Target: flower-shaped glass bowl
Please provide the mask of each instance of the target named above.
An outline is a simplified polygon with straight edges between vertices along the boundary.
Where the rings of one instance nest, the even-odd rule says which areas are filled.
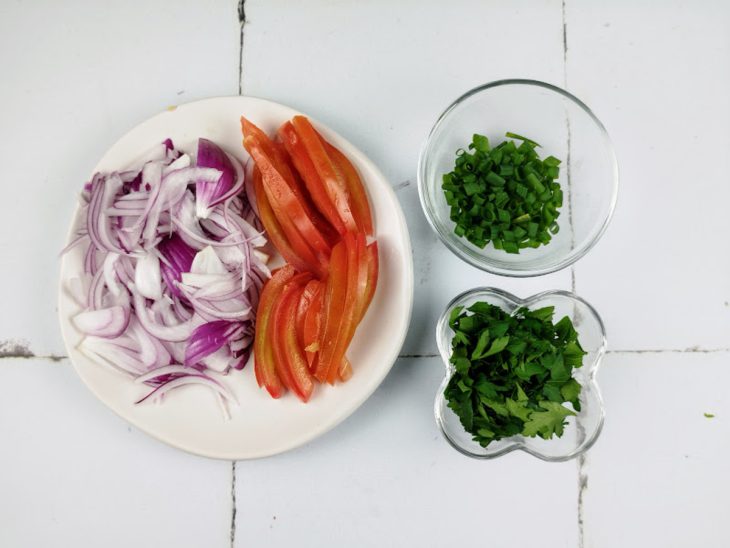
[[[455,101],[437,120],[421,151],[418,170],[418,186],[422,207],[431,226],[448,248],[462,259],[483,270],[496,274],[519,277],[539,275],[555,271],[570,265],[586,253],[604,233],[614,210],[618,189],[618,169],[614,150],[604,126],[587,106],[569,93],[553,85],[531,80],[503,80],[490,83],[471,90]],[[547,245],[520,250],[518,255],[495,249],[490,242],[483,250],[454,233],[455,224],[450,218],[450,210],[441,187],[444,174],[453,171],[457,149],[467,149],[474,133],[486,135],[493,146],[506,139],[505,132],[513,132],[534,140],[542,145],[538,152],[542,158],[552,155],[562,160],[558,180],[565,196],[558,220],[559,231]]]
[[[516,449],[522,450],[546,461],[563,461],[571,459],[585,452],[596,440],[603,426],[604,412],[601,395],[595,377],[606,348],[606,338],[603,323],[594,308],[580,297],[565,291],[552,291],[544,292],[523,300],[501,290],[493,288],[476,288],[461,294],[451,301],[438,322],[437,331],[437,344],[446,368],[446,375],[437,392],[434,408],[436,420],[445,438],[455,449],[470,457],[486,459],[498,457]],[[584,358],[582,367],[574,369],[574,377],[582,386],[580,398],[581,410],[577,415],[568,417],[563,435],[546,440],[518,435],[496,441],[484,447],[473,441],[471,435],[464,430],[457,415],[448,407],[444,391],[455,370],[450,361],[453,332],[449,326],[449,318],[452,310],[459,306],[468,307],[479,301],[495,305],[512,314],[522,307],[534,309],[550,306],[555,306],[554,322],[567,315],[573,323],[582,346],[587,353]]]

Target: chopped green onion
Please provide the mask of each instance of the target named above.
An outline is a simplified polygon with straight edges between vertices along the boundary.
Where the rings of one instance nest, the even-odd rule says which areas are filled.
[[[515,133],[511,132],[507,132],[506,137],[523,141],[523,144],[530,144],[534,146],[532,147],[542,147],[538,143],[532,140]]]
[[[511,132],[505,136],[520,141],[507,140],[492,148],[486,136],[475,134],[467,148],[457,150],[454,171],[443,175],[442,187],[446,201],[450,208],[450,218],[455,224],[455,233],[481,249],[491,242],[495,249],[501,249],[509,253],[519,253],[520,249],[537,247],[549,243],[552,235],[560,230],[556,221],[563,203],[563,193],[558,182],[560,160],[552,156],[541,160],[535,149],[541,145],[530,139]]]

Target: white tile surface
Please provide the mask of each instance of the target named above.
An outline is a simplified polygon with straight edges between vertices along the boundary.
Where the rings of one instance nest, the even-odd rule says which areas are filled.
[[[727,348],[730,344],[730,254],[722,237],[730,232],[728,171],[730,166],[730,103],[727,96],[730,91],[730,3],[724,2],[567,2],[568,87],[591,106],[605,123],[615,143],[621,169],[621,188],[616,216],[603,241],[577,266],[577,290],[595,304],[604,316],[613,348]]]
[[[243,66],[243,89],[246,94],[266,97],[291,105],[330,125],[370,156],[396,188],[408,182],[398,193],[408,220],[414,251],[416,289],[411,329],[402,353],[407,354],[430,354],[435,352],[434,334],[436,319],[450,299],[465,290],[478,285],[497,285],[525,297],[548,288],[570,288],[570,272],[535,279],[516,281],[490,276],[458,260],[437,239],[422,214],[414,184],[419,148],[439,114],[457,97],[474,86],[496,79],[519,76],[541,79],[560,84],[563,77],[561,2],[555,1],[494,3],[466,1],[448,3],[410,1],[385,4],[373,2],[315,0],[307,3],[306,9],[294,10],[284,1],[247,2]],[[496,44],[507,44],[496,53]]]
[[[62,249],[79,189],[104,151],[126,131],[148,117],[176,103],[209,96],[235,94],[238,90],[239,29],[234,1],[199,1],[132,3],[91,2],[44,1],[0,3],[0,121],[0,163],[3,167],[3,214],[0,218],[0,259],[3,269],[0,302],[14,313],[0,315],[0,340],[25,340],[36,355],[63,353],[55,312],[59,253]]]
[[[236,546],[288,547],[295,541],[302,546],[408,546],[437,547],[462,545],[572,547],[577,546],[578,524],[576,515],[578,486],[575,463],[547,464],[524,454],[512,454],[493,461],[474,461],[454,451],[441,436],[433,419],[432,400],[444,373],[439,359],[400,359],[380,389],[360,410],[337,429],[300,450],[274,458],[237,464],[237,511]],[[530,527],[523,527],[525,512],[529,513]],[[536,503],[532,508],[524,506],[530,499]]]
[[[226,546],[229,538],[231,517],[231,463],[197,458],[169,448],[130,427],[94,398],[66,361],[3,359],[0,363],[0,433],[2,440],[0,454],[0,546],[16,548],[47,546],[175,547]]]
[[[727,396],[727,387],[730,382],[730,353],[689,353],[610,354],[599,376],[608,412],[602,436],[587,458],[588,483],[583,496],[585,548],[641,548],[649,546],[672,548],[695,546],[722,548],[730,545],[730,530],[725,525],[730,504],[730,464],[727,455],[730,432],[730,401]],[[703,415],[707,412],[716,415],[710,420]]]

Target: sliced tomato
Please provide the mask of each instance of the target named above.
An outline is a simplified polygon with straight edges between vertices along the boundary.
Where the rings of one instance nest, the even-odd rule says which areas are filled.
[[[303,180],[314,204],[331,225],[341,234],[347,230],[327,191],[323,182],[303,143],[291,122],[287,122],[278,129],[278,134],[296,169]]]
[[[311,396],[314,389],[314,380],[310,372],[306,358],[298,340],[296,324],[296,316],[298,304],[305,289],[303,280],[298,280],[294,277],[287,285],[282,293],[274,314],[274,330],[276,337],[274,341],[274,354],[276,359],[277,371],[282,371],[279,377],[286,378],[291,385],[291,389],[303,402],[307,402]]]
[[[359,320],[357,316],[359,299],[358,288],[359,261],[357,239],[354,233],[347,233],[343,239],[347,253],[347,288],[344,309],[336,337],[336,341],[329,365],[327,380],[330,384],[334,383],[338,377],[339,370],[345,356],[346,351],[355,332]]]
[[[343,315],[346,307],[347,287],[347,250],[344,240],[334,246],[330,260],[330,267],[324,291],[322,309],[322,323],[319,340],[319,352],[314,376],[321,382],[327,381],[329,371],[332,360]]]
[[[366,292],[365,306],[361,311],[361,319],[365,314],[371,303],[375,293],[377,286],[379,274],[379,265],[378,244],[376,240],[366,247],[367,249],[368,271],[368,280]]]
[[[307,214],[303,205],[296,197],[287,183],[274,166],[256,137],[245,137],[244,145],[251,155],[262,174],[264,190],[274,213],[285,233],[292,247],[300,257],[304,258],[313,255],[306,250],[316,253],[317,260],[325,266],[331,249],[328,242]],[[299,234],[298,238],[295,232]]]
[[[270,139],[267,134],[246,118],[241,117],[242,132],[245,138],[250,136],[256,138],[272,164],[288,185],[301,204],[306,214],[328,242],[331,247],[338,239],[338,233],[326,219],[321,216],[311,198],[310,193],[303,183],[289,156],[284,144]]]
[[[248,137],[255,137],[273,165],[286,181],[292,186],[295,179],[293,171],[287,159],[285,151],[272,140],[268,136],[263,130],[244,117],[241,117],[241,127],[244,140]]]
[[[339,173],[328,154],[316,131],[307,118],[303,116],[295,116],[292,120],[292,124],[318,175],[346,230],[351,231],[357,231],[357,225],[351,209],[349,190],[343,174]]]
[[[260,218],[270,240],[285,261],[293,265],[298,272],[309,271],[321,276],[324,272],[321,265],[308,246],[304,246],[305,242],[296,231],[294,237],[299,239],[299,246],[300,250],[304,249],[303,257],[295,250],[289,241],[283,228],[276,218],[264,190],[260,170],[254,165],[253,174],[253,181]]]
[[[368,255],[366,241],[366,237],[364,232],[360,232],[355,235],[357,252],[357,270],[356,293],[357,297],[355,315],[358,324],[364,315],[364,310],[366,305],[368,285]]]
[[[307,313],[318,293],[320,292],[322,284],[317,280],[311,280],[305,287],[297,306],[296,313],[296,324],[298,340],[303,349],[306,345],[304,343],[304,326]]]
[[[316,370],[317,357],[320,344],[320,331],[322,327],[322,314],[323,298],[325,291],[325,286],[320,281],[319,291],[316,292],[308,309],[304,320],[302,341],[303,345],[311,371],[314,373]]]
[[[296,274],[294,267],[290,265],[286,265],[274,273],[264,286],[261,293],[256,318],[256,330],[254,344],[254,362],[255,374],[259,387],[263,386],[273,398],[280,398],[284,391],[284,387],[276,371],[275,362],[273,354],[273,346],[269,337],[269,325],[272,321],[272,311],[280,296],[284,287]]]
[[[339,378],[342,382],[345,382],[351,378],[353,374],[352,366],[348,359],[344,358],[338,372]]]
[[[373,236],[373,224],[370,206],[367,194],[360,177],[356,169],[347,157],[338,149],[326,141],[320,135],[319,137],[332,161],[342,174],[346,183],[350,198],[350,207],[359,230],[369,236]]]

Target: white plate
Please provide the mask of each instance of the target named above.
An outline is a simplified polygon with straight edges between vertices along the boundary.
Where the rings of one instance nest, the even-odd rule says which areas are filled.
[[[370,160],[345,139],[313,120],[314,124],[327,139],[343,151],[359,170],[371,200],[380,255],[380,276],[373,302],[348,351],[355,372],[349,381],[335,386],[317,386],[310,403],[302,404],[291,392],[276,401],[256,385],[252,360],[243,371],[230,373],[224,381],[237,397],[239,405],[231,408],[231,420],[225,420],[214,396],[206,388],[198,386],[183,387],[170,393],[163,404],[133,404],[148,388],[133,384],[131,379],[91,360],[76,350],[82,336],[69,320],[80,310],[66,290],[66,281],[82,272],[82,250],[76,248],[62,259],[59,307],[61,328],[70,359],[81,378],[96,396],[119,415],[143,431],[170,445],[199,455],[224,459],[245,459],[269,456],[295,448],[325,433],[353,413],[375,390],[390,370],[400,351],[409,324],[413,295],[413,272],[410,242],[404,216],[391,186]],[[210,138],[243,161],[249,158],[242,148],[239,119],[242,114],[271,134],[279,125],[299,112],[269,101],[247,97],[209,98],[180,106],[157,115],[134,128],[109,149],[95,168],[94,172],[119,170],[148,148],[170,137],[178,148],[191,150],[199,137]],[[72,228],[72,233],[79,218],[76,214]]]

